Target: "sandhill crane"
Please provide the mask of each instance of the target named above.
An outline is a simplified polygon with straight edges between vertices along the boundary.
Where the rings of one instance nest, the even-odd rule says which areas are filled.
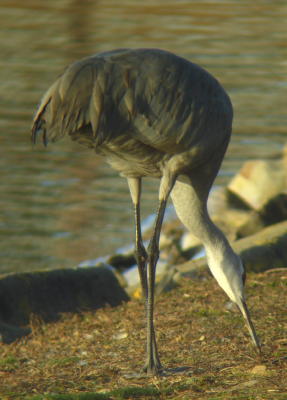
[[[157,349],[154,326],[154,291],[156,266],[159,255],[159,239],[167,201],[170,194],[179,218],[190,231],[202,241],[206,250],[208,264],[213,275],[221,287],[242,312],[254,344],[260,351],[260,345],[244,297],[244,268],[240,257],[235,254],[225,236],[212,222],[207,211],[207,198],[224,156],[231,135],[233,111],[229,97],[215,78],[199,66],[169,52],[157,49],[119,49],[87,57],[70,65],[48,90],[44,96],[34,119],[32,130],[32,139],[35,144],[37,134],[42,132],[45,146],[49,140],[54,141],[65,135],[93,149],[96,153],[106,157],[108,163],[127,179],[135,213],[136,239],[135,251],[142,288],[146,301],[147,335],[147,359],[143,370],[148,374],[157,375],[164,372]],[[140,214],[141,180],[145,177],[155,177],[160,179],[159,192],[159,206],[151,239],[147,251],[142,240]]]

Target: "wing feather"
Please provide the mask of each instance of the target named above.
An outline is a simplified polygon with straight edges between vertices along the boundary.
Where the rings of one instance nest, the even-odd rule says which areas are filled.
[[[32,139],[34,143],[38,134],[42,132],[45,138],[54,141],[67,134],[70,135],[76,134],[82,129],[92,137],[97,135],[103,94],[99,87],[96,80],[96,68],[91,62],[83,61],[71,65],[47,91],[42,100],[33,122],[32,133]],[[92,127],[92,131],[85,129],[90,124]]]
[[[74,140],[78,140],[95,148],[103,144],[102,150],[107,152],[116,145],[120,154],[125,142],[131,139],[140,146],[143,144],[151,149],[171,155],[182,152],[204,142],[205,147],[213,148],[216,142],[222,141],[222,136],[231,131],[232,109],[230,101],[216,80],[198,66],[172,54],[164,51],[150,49],[122,50],[103,53],[81,60],[69,66],[50,88],[44,96],[34,120],[32,131],[32,138],[34,142],[38,133],[42,132],[45,144],[48,139],[53,141],[67,134]],[[218,127],[217,132],[213,132],[214,126]]]

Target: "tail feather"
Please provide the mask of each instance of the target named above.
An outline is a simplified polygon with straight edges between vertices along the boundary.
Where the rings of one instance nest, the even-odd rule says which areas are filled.
[[[54,141],[66,135],[76,136],[84,128],[84,135],[86,131],[85,127],[91,123],[93,127],[97,125],[98,113],[93,113],[93,121],[91,121],[91,112],[92,92],[94,84],[94,71],[91,65],[80,62],[71,65],[56,81],[48,90],[44,96],[34,119],[32,129],[32,140],[35,144],[38,135],[42,133],[44,145],[47,145],[48,139]],[[89,134],[92,138],[93,131]]]
[[[53,121],[50,121],[51,117],[55,120],[56,113],[51,110],[51,107],[53,107],[53,103],[56,96],[58,86],[59,78],[47,91],[44,95],[35,116],[33,122],[31,136],[31,140],[35,145],[37,138],[37,136],[42,133],[43,135],[43,142],[46,147],[48,143],[48,134]],[[49,116],[46,115],[48,107],[50,109]],[[47,119],[49,123],[47,127]]]
[[[90,147],[95,148],[110,140],[115,134],[119,135],[119,131],[126,131],[130,123],[131,118],[135,118],[137,106],[136,102],[135,87],[126,76],[128,72],[124,66],[116,64],[100,57],[90,57],[70,65],[48,90],[44,96],[34,119],[32,130],[32,140],[35,144],[38,135],[43,134],[43,144],[47,145],[48,141],[55,141],[66,135],[71,136],[72,140],[83,141]],[[141,85],[140,90],[145,91]]]
[[[47,107],[51,100],[51,96],[46,102],[42,102],[41,106],[39,108],[33,121],[33,123],[31,133],[31,139],[34,145],[35,144],[37,140],[37,136],[42,130],[43,136],[43,142],[46,147],[48,143],[47,133],[44,120],[42,117],[45,112]]]

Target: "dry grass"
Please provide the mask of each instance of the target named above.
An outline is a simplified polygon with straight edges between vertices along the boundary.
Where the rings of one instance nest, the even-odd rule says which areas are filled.
[[[31,319],[32,335],[11,345],[1,345],[0,378],[1,399],[114,399],[207,399],[212,400],[233,399],[287,399],[287,315],[286,311],[287,269],[261,274],[250,274],[247,287],[248,300],[256,327],[263,344],[263,357],[258,356],[254,351],[240,315],[226,308],[226,298],[213,279],[197,281],[186,279],[179,288],[162,295],[156,305],[156,327],[162,362],[168,368],[184,366],[191,367],[185,373],[155,378],[150,377],[127,379],[126,374],[140,370],[144,360],[145,326],[142,302],[133,301],[116,308],[108,308],[96,311],[63,316],[57,323],[43,324],[35,316]]]

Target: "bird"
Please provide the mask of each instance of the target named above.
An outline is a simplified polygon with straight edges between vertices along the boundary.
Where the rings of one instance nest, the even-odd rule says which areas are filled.
[[[242,260],[234,251],[222,231],[212,222],[207,209],[208,196],[225,154],[231,137],[233,112],[231,100],[217,79],[201,66],[169,51],[155,48],[121,48],[88,56],[69,65],[44,94],[33,121],[31,138],[34,144],[39,133],[45,145],[68,135],[73,140],[94,150],[96,154],[103,156],[111,167],[127,180],[135,215],[135,253],[142,290],[145,300],[146,322],[146,360],[142,369],[143,374],[157,376],[166,373],[160,359],[156,339],[154,323],[154,299],[156,267],[159,256],[159,242],[167,201],[171,197],[177,216],[189,231],[203,243],[210,271],[227,296],[237,305],[244,318],[253,343],[260,353],[261,346],[249,313],[244,294],[245,270]],[[149,244],[145,249],[142,237],[140,208],[142,188],[142,180],[146,177],[159,178],[158,207]]]

